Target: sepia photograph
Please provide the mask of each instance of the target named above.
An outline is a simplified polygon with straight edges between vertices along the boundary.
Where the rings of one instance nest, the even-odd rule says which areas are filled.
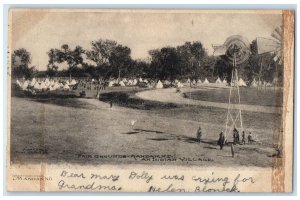
[[[119,180],[117,175],[103,176],[81,172],[75,173],[59,166],[92,169],[102,167],[109,169],[133,169],[137,167],[144,170],[129,173],[128,179],[145,179],[145,191],[192,192],[196,190],[174,188],[174,184],[161,188],[151,185],[151,175],[143,169],[174,170],[173,176],[165,175],[159,178],[180,182],[188,177],[175,174],[176,170],[208,173],[213,177],[211,181],[192,175],[191,180],[199,184],[205,182],[205,187],[197,190],[205,192],[208,183],[223,183],[222,187],[212,186],[209,192],[228,191],[289,191],[293,180],[286,172],[291,173],[293,156],[293,69],[294,11],[272,10],[171,10],[55,9],[22,9],[14,8],[9,10],[8,97],[8,133],[7,164],[9,177],[8,186],[12,191],[28,190],[32,191],[89,190],[103,191],[124,190],[111,186],[98,186],[94,181],[91,186],[69,183],[64,179],[53,183],[53,176],[82,178],[103,179],[115,183]],[[235,172],[244,171],[251,175],[243,179],[234,174],[235,183],[228,190],[223,178],[228,171]],[[237,189],[237,184],[260,182],[254,179],[262,176],[266,170],[267,178],[253,188]],[[35,175],[47,172],[47,166],[60,172],[41,176],[51,185],[47,190],[47,184]],[[26,186],[30,178],[37,181],[37,186]],[[144,191],[141,187],[124,191]],[[40,171],[33,170],[36,165]],[[14,181],[21,186],[15,187]]]

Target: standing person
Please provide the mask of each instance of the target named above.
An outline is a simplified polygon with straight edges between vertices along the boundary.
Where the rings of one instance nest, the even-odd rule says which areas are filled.
[[[202,135],[202,130],[200,126],[199,127],[197,131],[197,140],[200,144],[201,141]]]
[[[219,134],[218,146],[219,145],[220,146],[220,150],[224,149],[223,148],[224,143],[225,141],[225,137],[223,131]]]
[[[238,142],[239,144],[239,135],[238,131],[234,126],[233,135],[233,143],[235,146]]]
[[[248,143],[251,144],[252,144],[253,140],[252,137],[251,132],[249,132],[248,139]]]
[[[244,146],[246,142],[245,137],[245,133],[246,132],[242,131],[242,141],[241,141]]]

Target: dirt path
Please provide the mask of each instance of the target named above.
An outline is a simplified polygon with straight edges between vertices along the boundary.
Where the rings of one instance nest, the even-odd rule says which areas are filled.
[[[214,89],[212,88],[183,88],[181,89],[181,93],[177,93],[175,88],[169,88],[165,89],[161,89],[149,90],[136,93],[136,96],[143,99],[148,100],[164,102],[179,104],[191,105],[195,105],[211,107],[215,107],[227,109],[228,107],[228,103],[223,103],[204,101],[190,99],[182,97],[181,94],[182,93],[188,92],[192,92],[201,90]],[[241,109],[245,111],[255,112],[270,113],[281,113],[283,109],[276,107],[267,106],[251,105],[241,104]],[[233,106],[237,107],[237,104]]]

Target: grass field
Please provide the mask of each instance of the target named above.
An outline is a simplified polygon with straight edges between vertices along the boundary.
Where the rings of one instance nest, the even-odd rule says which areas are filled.
[[[11,116],[11,161],[15,163],[39,162],[58,163],[62,162],[86,164],[127,164],[131,163],[148,164],[168,164],[185,165],[189,164],[203,166],[249,166],[270,167],[274,158],[271,156],[274,152],[273,144],[277,142],[276,135],[280,126],[280,115],[276,114],[248,112],[243,112],[244,124],[246,131],[251,131],[260,138],[261,144],[243,145],[235,146],[236,157],[232,159],[229,145],[220,152],[217,142],[219,132],[224,129],[226,109],[194,106],[179,105],[143,100],[136,97],[135,93],[141,90],[136,88],[111,88],[101,94],[100,101],[90,98],[28,98],[12,97]],[[140,158],[149,155],[170,156],[177,159],[173,161],[156,161]],[[203,131],[203,142],[200,144],[196,142],[195,137],[199,124]],[[90,91],[87,97],[92,97],[95,91]],[[113,107],[108,106],[113,99]],[[141,155],[137,158],[133,155]],[[123,157],[117,159],[118,155]]]
[[[265,106],[282,106],[283,99],[283,95],[282,90],[278,89],[274,90],[273,88],[271,89],[263,89],[259,90],[255,88],[241,87],[240,88],[240,98],[242,104],[258,105]],[[217,89],[212,92],[209,90],[198,91],[184,94],[184,97],[193,99],[198,100],[216,102],[228,102],[229,90],[230,89],[221,88],[223,89]],[[232,91],[232,96],[237,96],[237,90]]]

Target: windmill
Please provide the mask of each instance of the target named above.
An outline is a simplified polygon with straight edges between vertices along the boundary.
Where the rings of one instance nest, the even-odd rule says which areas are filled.
[[[235,35],[228,37],[223,45],[217,45],[213,46],[214,50],[214,55],[225,55],[232,64],[232,68],[230,88],[228,101],[228,105],[226,121],[225,128],[225,137],[236,128],[238,130],[243,131],[243,123],[241,110],[240,99],[239,81],[238,74],[238,69],[242,63],[244,63],[249,57],[251,53],[250,50],[250,44],[247,39],[242,36],[238,35]]]
[[[257,45],[257,53],[260,55],[267,53],[271,53],[275,55],[274,58],[276,68],[275,71],[274,86],[276,86],[277,82],[278,71],[277,66],[278,64],[282,64],[283,59],[282,54],[282,26],[279,26],[275,28],[275,30],[271,33],[271,37],[273,38],[267,38],[259,37],[256,39]],[[262,61],[261,63],[259,76],[260,78],[263,65],[262,67]]]

